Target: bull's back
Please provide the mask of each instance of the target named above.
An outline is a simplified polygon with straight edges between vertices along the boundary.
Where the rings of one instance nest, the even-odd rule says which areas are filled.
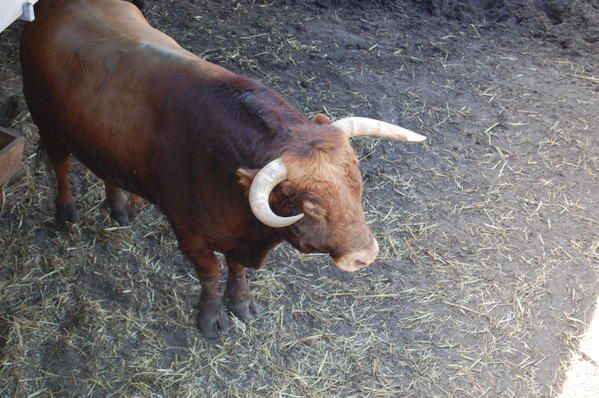
[[[161,61],[159,51],[153,56],[146,47],[164,48],[163,52],[171,51],[173,58],[189,56],[174,40],[150,27],[137,8],[126,2],[118,0],[95,1],[91,0],[44,0],[38,3],[38,19],[24,28],[21,49],[21,54],[25,84],[36,84],[35,88],[50,99],[62,105],[76,99],[76,94],[87,96],[89,101],[92,94],[110,94],[118,89],[133,88],[141,89],[140,83],[136,76],[148,76]],[[142,73],[135,73],[135,67],[142,67]],[[128,78],[128,83],[125,88],[122,81]],[[151,64],[154,57],[155,65]]]
[[[121,0],[90,1],[86,0],[42,0],[37,8],[38,20],[25,28],[21,45],[21,54],[25,95],[33,117],[40,128],[40,134],[48,134],[47,139],[57,140],[99,176],[115,184],[148,196],[147,180],[151,180],[152,164],[163,140],[159,117],[165,94],[161,86],[168,86],[169,74],[176,74],[195,58],[180,47],[174,40],[150,27],[137,8]]]

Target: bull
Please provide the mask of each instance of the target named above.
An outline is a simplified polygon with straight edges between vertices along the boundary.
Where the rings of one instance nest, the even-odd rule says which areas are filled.
[[[41,0],[36,6],[37,19],[23,30],[20,52],[25,98],[57,178],[56,219],[60,222],[76,222],[80,219],[68,182],[71,154],[103,180],[112,217],[125,226],[140,196],[157,206],[170,223],[182,252],[194,266],[201,283],[198,317],[199,330],[208,338],[216,338],[228,323],[218,289],[220,268],[215,252],[224,253],[229,272],[223,301],[231,312],[246,322],[258,314],[246,278],[246,268],[260,269],[268,252],[284,240],[303,253],[318,252],[329,253],[338,268],[352,272],[370,265],[378,255],[378,245],[367,225],[361,203],[363,181],[358,168],[358,160],[348,141],[351,136],[369,135],[410,142],[423,142],[426,137],[382,121],[350,117],[333,122],[321,113],[309,121],[280,95],[258,82],[207,62],[184,49],[171,38],[150,26],[136,6],[122,0]],[[134,200],[128,203],[124,190],[132,193]]]

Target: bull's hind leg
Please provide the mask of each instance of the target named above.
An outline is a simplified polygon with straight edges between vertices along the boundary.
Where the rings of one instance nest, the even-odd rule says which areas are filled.
[[[143,206],[144,202],[143,198],[133,193],[129,193],[129,205],[128,210],[129,218],[135,218]]]
[[[69,176],[71,168],[71,156],[70,152],[64,144],[60,136],[55,133],[51,123],[47,122],[43,123],[35,118],[34,119],[38,125],[41,143],[46,152],[54,170],[57,184],[57,192],[55,200],[56,211],[55,216],[58,224],[63,224],[67,222],[75,223],[79,221],[79,215],[69,185]]]
[[[122,189],[118,187],[105,182],[105,187],[106,201],[110,209],[112,218],[121,226],[128,226],[130,223],[130,216],[132,216],[126,196]]]
[[[120,226],[126,226],[130,224],[130,220],[134,218],[143,204],[143,199],[135,194],[129,194],[129,201],[127,200],[127,196],[123,190],[118,187],[105,182],[105,186],[106,200],[111,211],[111,216]]]
[[[66,157],[58,158],[54,158],[49,152],[50,159],[55,172],[57,185],[57,193],[55,201],[56,209],[56,220],[58,224],[63,224],[67,222],[75,223],[79,222],[80,218],[68,182],[71,166],[70,154],[67,154]]]
[[[69,185],[69,176],[71,168],[71,153],[64,141],[61,134],[57,130],[53,121],[50,117],[43,112],[44,108],[37,108],[37,103],[28,101],[31,115],[38,128],[41,146],[47,154],[55,174],[57,187],[57,191],[55,201],[56,211],[55,215],[57,223],[61,225],[66,222],[77,223],[80,219]],[[30,95],[26,94],[26,98],[36,98],[37,93]]]

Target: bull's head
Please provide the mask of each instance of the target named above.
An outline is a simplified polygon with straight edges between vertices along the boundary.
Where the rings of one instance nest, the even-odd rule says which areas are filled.
[[[358,160],[349,143],[349,137],[368,135],[408,142],[425,142],[425,137],[397,126],[371,119],[353,117],[339,120],[333,123],[324,115],[317,115],[311,124],[299,127],[303,131],[295,131],[296,139],[286,148],[281,157],[274,160],[258,171],[252,172],[242,168],[237,172],[245,185],[251,183],[249,190],[250,206],[254,215],[267,226],[283,229],[284,236],[296,248],[302,252],[328,252],[341,270],[353,272],[367,266],[375,260],[379,249],[376,241],[367,225],[361,203],[363,181],[358,168]],[[280,214],[288,215],[283,217],[274,213],[273,208]]]

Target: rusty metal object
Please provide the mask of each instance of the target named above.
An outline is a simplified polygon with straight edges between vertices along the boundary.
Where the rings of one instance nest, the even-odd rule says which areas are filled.
[[[12,176],[19,171],[22,166],[22,158],[24,146],[24,138],[14,130],[0,127],[0,187],[7,183]]]

